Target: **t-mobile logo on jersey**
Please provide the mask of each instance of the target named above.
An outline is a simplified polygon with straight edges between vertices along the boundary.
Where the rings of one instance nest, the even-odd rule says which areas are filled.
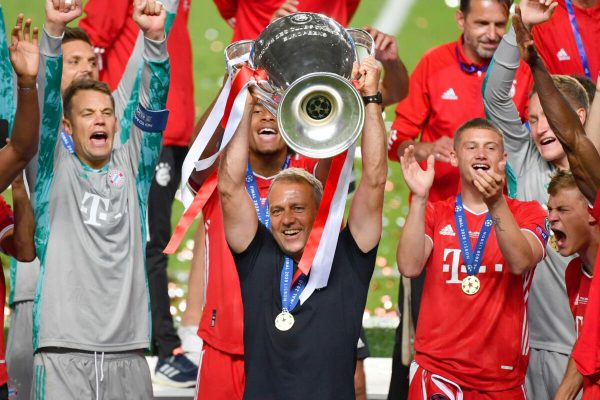
[[[459,279],[459,265],[460,267],[460,272],[467,273],[465,265],[460,264],[461,254],[461,249],[444,249],[444,252],[442,270],[444,272],[450,272],[450,279],[446,280],[446,283],[451,284],[462,284],[462,279]],[[494,264],[494,272],[502,272],[503,268],[503,264]],[[478,273],[484,273],[487,271],[487,267],[485,265],[481,265]]]
[[[107,221],[107,213],[102,211],[107,211],[109,206],[109,199],[104,198],[97,195],[85,192],[80,209],[81,212],[89,218],[83,222],[86,224],[94,226],[101,226],[101,223],[98,221]],[[101,205],[102,205],[103,210],[99,210]],[[89,203],[89,208],[87,204],[87,203]]]

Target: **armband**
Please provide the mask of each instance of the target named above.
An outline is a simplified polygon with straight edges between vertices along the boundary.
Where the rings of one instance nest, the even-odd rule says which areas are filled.
[[[169,114],[169,110],[160,110],[156,111],[147,109],[140,104],[138,104],[136,111],[133,118],[133,122],[135,126],[144,131],[148,132],[159,133],[165,130],[167,123]]]

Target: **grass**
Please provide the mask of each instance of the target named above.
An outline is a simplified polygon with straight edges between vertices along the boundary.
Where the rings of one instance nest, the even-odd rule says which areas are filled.
[[[212,1],[196,0],[192,3],[189,26],[193,45],[196,112],[197,118],[204,111],[219,89],[224,72],[223,49],[230,42],[231,30],[220,17]],[[399,164],[393,163],[390,167],[388,184],[386,190],[383,220],[384,230],[378,252],[377,264],[370,289],[367,308],[371,313],[379,315],[395,315],[398,286],[398,274],[395,264],[395,250],[408,207],[407,198],[408,193],[402,179]],[[414,5],[397,37],[399,52],[409,71],[413,69],[423,53],[433,46],[456,39],[458,31],[454,22],[454,9],[450,8],[441,0],[416,0]],[[178,254],[169,258],[169,272],[172,282],[170,289],[173,298],[174,312],[178,315],[183,307],[182,301],[184,297],[191,252],[185,245]],[[43,0],[0,0],[8,28],[13,24],[19,11],[33,18],[35,25],[40,26],[43,22]],[[363,0],[351,24],[357,27],[373,23],[377,16],[385,0]],[[174,202],[172,223],[175,224],[182,213],[181,203]],[[381,339],[368,333],[372,353]],[[386,109],[386,120],[391,121],[394,116],[393,106]],[[186,239],[188,243],[195,228],[191,228]],[[387,350],[381,353],[391,354],[391,345],[386,345]],[[360,176],[360,167],[358,166],[356,175]],[[390,336],[389,332],[380,332],[385,336]]]

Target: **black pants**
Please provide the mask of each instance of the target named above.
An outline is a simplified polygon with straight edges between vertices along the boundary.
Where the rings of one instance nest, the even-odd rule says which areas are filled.
[[[408,398],[409,380],[409,367],[402,364],[402,331],[404,314],[401,312],[401,319],[398,327],[396,333],[392,364],[392,373],[388,395],[388,400],[405,400]],[[411,309],[412,317],[416,329],[421,299],[426,273],[424,268],[423,271],[419,277],[411,280]],[[400,310],[403,310],[404,302],[404,292],[402,283],[400,283],[398,306]]]
[[[151,306],[152,328],[152,342],[153,353],[162,358],[170,356],[174,348],[179,347],[181,343],[173,324],[173,320],[170,311],[170,299],[168,294],[167,257],[163,252],[171,236],[171,217],[173,200],[181,179],[181,169],[188,147],[164,146],[161,151],[149,193],[148,208],[149,240],[146,249],[146,258]]]

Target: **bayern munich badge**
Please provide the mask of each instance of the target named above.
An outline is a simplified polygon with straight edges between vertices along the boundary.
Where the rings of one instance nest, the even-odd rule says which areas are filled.
[[[481,286],[480,281],[476,276],[472,275],[468,276],[462,280],[462,290],[465,294],[469,295],[473,295],[475,294],[479,291],[480,287]]]
[[[113,186],[120,187],[124,185],[125,181],[125,176],[123,172],[118,170],[110,170],[108,174],[108,183]]]
[[[292,314],[286,311],[281,311],[283,312],[279,313],[275,319],[275,326],[278,330],[283,331],[287,331],[293,327],[294,323],[294,318]]]

